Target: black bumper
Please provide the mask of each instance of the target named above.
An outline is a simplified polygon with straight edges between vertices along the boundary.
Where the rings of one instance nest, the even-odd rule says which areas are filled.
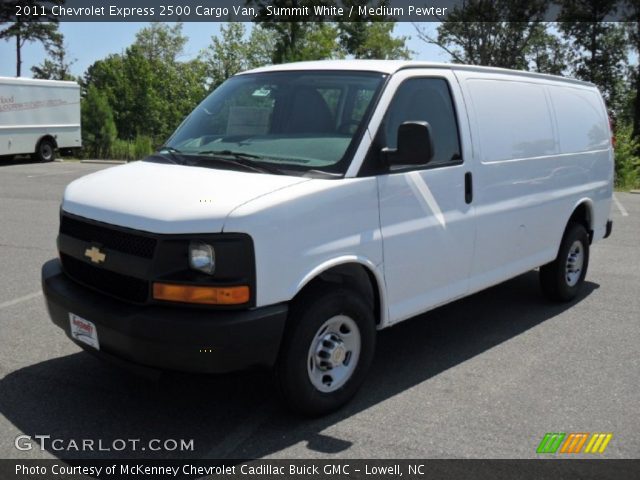
[[[219,373],[244,369],[255,366],[272,366],[275,362],[283,333],[287,312],[287,304],[282,304],[247,310],[221,311],[205,309],[153,306],[135,306],[95,292],[72,281],[62,271],[59,261],[55,258],[42,266],[42,286],[51,319],[71,338],[69,313],[73,313],[96,324],[101,351],[77,341],[76,344],[97,355],[143,366],[166,370]]]

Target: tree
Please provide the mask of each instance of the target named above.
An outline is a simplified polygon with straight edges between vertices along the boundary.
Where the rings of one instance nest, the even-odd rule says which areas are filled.
[[[50,58],[45,59],[41,65],[32,67],[31,69],[34,78],[42,79],[63,80],[75,80],[70,71],[71,66],[76,60],[69,61],[64,43],[64,37],[60,32],[52,37],[51,44],[46,47],[48,53]]]
[[[411,51],[405,46],[407,37],[393,37],[392,34],[395,26],[395,22],[385,22],[362,21],[358,22],[340,22],[338,25],[340,43],[347,53],[357,59],[409,59],[411,56]]]
[[[231,22],[221,27],[220,35],[212,37],[212,43],[202,54],[202,58],[206,66],[207,75],[211,80],[211,87],[214,88],[218,86],[230,77],[241,71],[271,63],[271,54],[275,41],[272,31],[264,29],[258,25],[254,26],[249,37],[247,39],[245,24],[237,22]]]
[[[359,15],[358,7],[364,3],[360,0],[343,0],[342,4],[347,8],[354,7],[355,14],[349,22],[338,21],[339,39],[340,44],[347,54],[359,59],[409,59],[412,53],[405,47],[407,37],[393,37],[393,32],[395,25],[391,18],[372,18],[366,15]],[[379,0],[376,5],[384,5],[383,1]]]
[[[271,61],[276,64],[304,60],[315,60],[329,58],[340,57],[339,49],[336,49],[337,43],[337,31],[334,26],[329,25],[314,15],[313,6],[333,5],[333,0],[247,0],[247,4],[254,4],[258,9],[258,15],[256,21],[263,28],[272,32],[274,40]],[[268,13],[266,8],[267,4],[275,8],[288,7],[294,8],[307,6],[311,13],[306,20],[302,21],[296,16],[280,15],[276,18]],[[322,42],[315,45],[311,42]]]
[[[640,55],[640,0],[630,0],[628,3],[629,10],[627,13],[627,31],[629,38],[631,47],[635,50],[636,54]],[[639,62],[631,76],[633,88],[633,92],[630,96],[631,111],[633,119],[632,122],[633,126],[632,135],[634,139],[640,140],[640,62]]]
[[[134,45],[138,47],[140,52],[150,61],[159,61],[167,63],[175,63],[183,53],[188,38],[182,34],[183,23],[177,23],[172,26],[162,23],[152,23],[151,26],[144,28],[137,33]]]
[[[114,119],[120,139],[131,140],[141,135],[148,136],[159,142],[164,141],[183,119],[206,95],[205,75],[205,64],[199,60],[180,62],[174,60],[177,50],[155,49],[157,55],[149,55],[148,44],[139,45],[135,43],[122,54],[110,56],[91,65],[85,75],[83,83],[86,89],[91,85],[104,94],[113,112]]]
[[[420,39],[440,47],[451,56],[454,62],[461,63],[527,70],[534,59],[536,53],[540,54],[539,46],[541,41],[545,40],[546,26],[542,21],[549,6],[549,0],[463,0],[460,5],[453,8],[445,21],[437,28],[437,38],[433,37],[425,27],[420,24],[414,24]]]
[[[105,158],[109,153],[112,145],[117,137],[117,132],[111,107],[110,107],[106,96],[92,85],[88,87],[87,92],[82,102],[82,125],[83,141],[84,147],[88,154],[97,158]]]
[[[248,3],[256,5],[259,12],[257,21],[262,28],[273,32],[274,39],[272,63],[340,58],[350,55],[356,58],[373,58],[386,59],[409,58],[412,53],[405,47],[406,37],[395,38],[392,34],[395,23],[382,18],[371,19],[366,17],[359,16],[350,22],[343,22],[341,18],[320,18],[315,15],[313,6],[329,6],[339,3],[348,9],[353,6],[363,5],[361,0],[344,0],[337,2],[330,0],[248,0]],[[273,15],[268,15],[265,8],[267,4],[276,7],[309,7],[309,15],[303,22],[296,16],[279,15],[276,20]],[[383,4],[384,0],[376,0],[377,5]],[[369,0],[365,3],[373,3]]]
[[[254,68],[270,64],[272,61],[272,53],[275,49],[276,39],[273,31],[264,28],[259,24],[254,24],[251,30],[248,43],[245,54],[246,61],[249,68]]]
[[[290,54],[287,61],[306,61],[344,58],[346,53],[341,47],[338,39],[339,33],[338,27],[334,23],[318,22],[309,25],[306,30],[304,36],[300,38],[296,47]]]
[[[63,0],[3,0],[0,4],[0,39],[8,40],[15,39],[16,57],[16,76],[20,77],[22,73],[22,49],[26,43],[36,42],[40,42],[47,47],[51,44],[52,40],[58,32],[57,21],[56,17],[51,14],[50,7],[55,4],[63,3]],[[17,8],[18,5],[24,8],[38,8],[38,12],[42,12],[41,8],[45,6],[45,15],[39,15],[37,20],[26,20],[21,16],[16,16]]]
[[[536,30],[531,41],[527,60],[529,64],[529,69],[536,72],[557,75],[562,75],[566,72],[567,66],[567,45],[559,36],[553,33],[549,33],[546,28]]]
[[[571,47],[571,53],[569,61],[574,75],[581,79],[595,83],[601,90],[610,109],[615,110],[619,109],[620,92],[623,87],[628,51],[628,42],[623,25],[615,22],[606,22],[607,17],[617,11],[618,0],[562,0],[559,18],[559,28]]]

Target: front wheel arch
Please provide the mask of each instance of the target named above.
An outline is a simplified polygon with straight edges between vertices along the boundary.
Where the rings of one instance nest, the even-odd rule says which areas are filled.
[[[372,264],[354,258],[336,259],[336,260],[318,267],[311,272],[299,283],[292,301],[294,301],[310,289],[316,288],[320,285],[344,285],[360,293],[371,303],[377,328],[384,327],[387,318],[384,285],[384,280],[381,275]]]

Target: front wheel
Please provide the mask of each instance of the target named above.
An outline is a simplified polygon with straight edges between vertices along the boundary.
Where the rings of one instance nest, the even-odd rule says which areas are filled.
[[[356,291],[342,287],[321,287],[306,293],[293,304],[285,336],[275,371],[279,387],[284,399],[291,409],[307,415],[321,415],[337,409],[353,397],[363,382],[372,360],[375,348],[376,332],[372,306]]]
[[[543,293],[553,301],[569,301],[574,299],[583,283],[587,271],[589,259],[589,239],[587,231],[583,225],[571,222],[567,228],[560,246],[557,258],[552,262],[540,267],[540,280]]]

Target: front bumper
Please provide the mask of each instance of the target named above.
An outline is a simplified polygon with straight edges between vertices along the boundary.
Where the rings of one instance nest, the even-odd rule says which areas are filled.
[[[102,295],[76,283],[63,273],[59,260],[55,259],[44,264],[42,268],[42,286],[51,320],[71,338],[69,313],[73,313],[94,323],[98,332],[100,351],[74,340],[80,346],[90,352],[106,358],[110,357],[140,366],[166,370],[218,373],[240,370],[255,366],[271,366],[275,363],[284,329],[288,309],[286,303],[254,309],[228,311],[166,306],[136,306]]]

